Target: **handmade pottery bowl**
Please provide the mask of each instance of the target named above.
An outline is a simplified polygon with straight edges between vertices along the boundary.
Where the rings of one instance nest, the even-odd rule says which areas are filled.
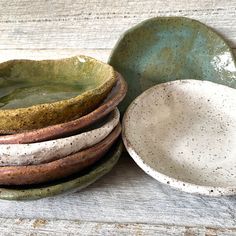
[[[67,59],[35,61],[29,60],[18,60],[8,61],[0,64],[0,119],[0,129],[3,133],[12,132],[16,132],[40,128],[47,126],[69,121],[75,117],[81,117],[96,108],[99,104],[107,95],[111,90],[116,81],[115,73],[112,67],[106,64],[89,57],[83,56],[78,56]]]
[[[117,71],[121,73],[128,84],[129,90],[126,97],[119,107],[122,114],[133,100],[136,97],[143,91],[159,83],[171,81],[179,79],[191,79],[206,80],[236,88],[236,70],[235,59],[231,49],[222,37],[203,24],[195,20],[181,17],[157,17],[143,22],[125,32],[116,45],[111,55],[109,62]]]
[[[126,83],[120,74],[116,72],[117,83],[115,85],[112,89],[108,96],[101,105],[91,112],[86,115],[74,120],[60,124],[56,125],[49,126],[44,128],[16,134],[8,135],[4,135],[0,136],[0,144],[30,143],[38,142],[53,139],[69,136],[77,133],[81,130],[96,122],[105,116],[115,108],[123,99],[127,91],[127,85]]]
[[[215,196],[236,194],[236,94],[236,90],[230,87],[206,81],[192,80],[179,80],[157,85],[147,90],[134,100],[125,113],[123,123],[123,140],[128,151],[138,165],[149,175],[163,183],[184,191],[192,193],[196,193]]]
[[[117,139],[120,134],[121,130],[120,123],[110,135],[105,138],[104,140],[92,147],[58,160],[51,162],[43,164],[37,165],[6,167],[0,167],[0,185],[23,185],[43,183],[66,177],[78,172],[94,163],[102,157],[109,149],[112,145]]]
[[[92,127],[85,132],[75,135],[69,137],[36,143],[28,144],[0,144],[0,166],[26,165],[39,164],[45,163],[56,160],[77,152],[81,150],[92,146],[98,143],[108,136],[117,125],[120,117],[119,111],[117,108],[109,114],[107,118],[99,122],[96,126]]]
[[[110,150],[102,159],[97,162],[87,170],[85,172],[81,172],[75,176],[70,177],[70,178],[55,182],[46,185],[19,187],[21,186],[13,186],[6,188],[0,188],[0,199],[9,200],[34,200],[47,197],[51,197],[55,195],[75,192],[87,187],[89,185],[93,183],[100,178],[106,174],[112,169],[119,159],[123,149],[123,146],[121,142],[117,142],[119,143],[114,144]]]

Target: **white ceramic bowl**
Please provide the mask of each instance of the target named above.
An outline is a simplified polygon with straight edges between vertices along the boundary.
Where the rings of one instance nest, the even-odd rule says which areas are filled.
[[[190,80],[179,80],[157,85],[147,90],[134,100],[126,112],[123,121],[123,140],[128,151],[138,165],[148,174],[161,182],[181,190],[192,193],[196,193],[215,196],[224,195],[234,195],[236,192],[236,90],[225,86],[206,81]]]
[[[107,118],[103,121],[101,126],[89,131],[68,137],[47,141],[37,143],[25,144],[0,144],[0,166],[24,165],[39,164],[48,162],[56,160],[77,152],[81,150],[92,146],[98,143],[108,136],[111,132],[117,125],[119,121],[120,115],[118,108],[111,112]]]

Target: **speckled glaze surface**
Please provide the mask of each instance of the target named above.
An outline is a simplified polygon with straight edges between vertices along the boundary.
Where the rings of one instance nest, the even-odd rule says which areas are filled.
[[[0,188],[0,199],[9,200],[34,200],[47,197],[51,197],[60,194],[66,194],[80,190],[95,182],[97,180],[106,174],[112,169],[119,159],[122,152],[123,148],[122,142],[117,142],[119,143],[113,145],[109,152],[100,160],[86,171],[77,175],[72,178],[72,177],[68,180],[62,180],[62,181],[36,187],[18,187],[4,188]]]
[[[0,143],[4,144],[25,143],[31,143],[43,141],[53,139],[59,138],[71,135],[78,133],[82,129],[83,129],[96,122],[105,116],[115,108],[123,99],[127,91],[127,85],[126,83],[120,74],[116,72],[117,83],[112,89],[112,90],[102,104],[94,110],[86,115],[74,120],[60,124],[56,125],[49,126],[44,128],[26,132],[16,134],[8,135],[4,135],[0,136]]]
[[[125,32],[116,45],[111,55],[109,63],[119,72],[121,73],[128,84],[129,90],[126,97],[119,107],[122,114],[131,102],[143,91],[159,83],[180,79],[191,79],[206,80],[236,88],[236,70],[235,59],[231,49],[221,36],[205,25],[195,20],[181,17],[157,17],[145,21]]]
[[[34,129],[69,121],[75,117],[80,117],[95,109],[110,92],[116,81],[115,73],[112,67],[106,64],[89,57],[83,56],[76,56],[71,58],[56,60],[33,61],[29,60],[18,60],[8,61],[0,64],[0,83],[1,87],[0,92],[0,130],[2,133],[17,132]]]
[[[120,134],[121,130],[120,123],[113,131],[113,132],[102,141],[91,148],[85,149],[79,152],[58,160],[44,164],[23,166],[0,167],[0,185],[23,185],[44,183],[55,180],[63,178],[78,172],[85,168],[89,166],[98,160],[108,151],[111,146],[116,140]]]
[[[85,132],[75,135],[69,137],[36,143],[28,144],[0,144],[0,166],[29,165],[33,165],[45,163],[56,160],[77,152],[81,150],[92,146],[98,143],[108,136],[117,125],[119,122],[120,114],[117,108],[109,114],[108,117],[92,127]]]
[[[232,88],[207,81],[191,80],[179,80],[157,85],[147,90],[134,100],[125,113],[123,123],[123,139],[126,147],[129,153],[140,167],[148,174],[163,183],[187,192],[216,196],[225,195],[232,195],[236,194],[236,98],[236,90]]]

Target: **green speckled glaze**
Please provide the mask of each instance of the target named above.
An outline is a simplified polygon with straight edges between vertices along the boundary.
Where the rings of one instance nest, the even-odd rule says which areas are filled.
[[[145,21],[125,32],[115,47],[111,55],[109,63],[119,72],[123,75],[128,84],[128,92],[126,98],[121,104],[121,112],[124,112],[127,107],[131,102],[136,97],[143,91],[159,83],[180,79],[191,79],[206,80],[236,88],[236,68],[235,59],[231,49],[221,36],[220,36],[205,25],[195,20],[182,17],[157,17]]]
[[[58,60],[45,60],[41,61],[25,60],[18,60],[8,61],[0,64],[0,132],[4,133],[35,129],[71,120],[76,116],[78,118],[94,109],[107,95],[111,90],[116,81],[115,73],[112,67],[89,57],[83,56],[74,56],[76,57]]]
[[[0,188],[0,199],[9,200],[34,200],[47,197],[52,197],[52,196],[68,192],[74,192],[82,189],[86,187],[94,182],[110,171],[118,161],[123,149],[123,145],[121,141],[117,141],[119,142],[113,146],[111,150],[96,164],[84,173],[73,177],[68,180],[61,182],[57,182],[53,184],[41,186],[33,188],[26,187],[26,188],[19,187],[17,189],[13,187],[5,188]]]

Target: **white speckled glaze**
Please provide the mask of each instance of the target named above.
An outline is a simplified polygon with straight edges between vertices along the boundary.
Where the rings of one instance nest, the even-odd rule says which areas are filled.
[[[157,85],[147,90],[134,100],[126,112],[123,121],[123,140],[128,151],[138,165],[148,174],[161,182],[169,185],[173,187],[187,192],[215,196],[236,194],[236,90],[225,86],[206,81],[190,80],[179,80]]]
[[[81,150],[92,146],[98,143],[108,136],[111,132],[117,125],[119,121],[120,115],[118,108],[111,112],[101,126],[92,130],[82,133],[68,137],[47,141],[37,143],[25,144],[0,144],[0,166],[25,165],[38,164],[45,163],[62,158],[69,155],[77,152]]]

